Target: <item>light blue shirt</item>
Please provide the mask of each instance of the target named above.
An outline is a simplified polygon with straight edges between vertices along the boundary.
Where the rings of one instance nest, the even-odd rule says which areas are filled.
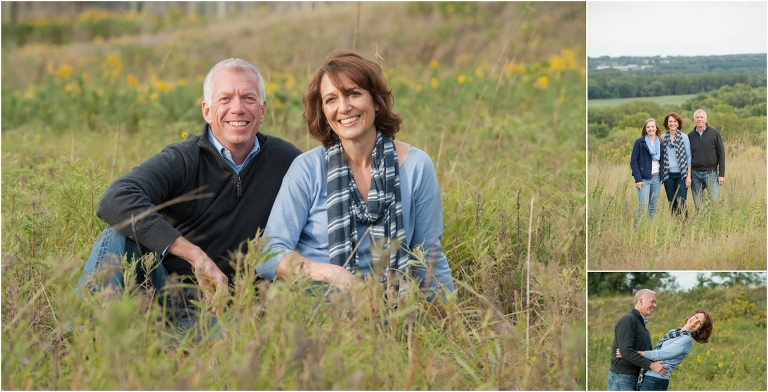
[[[680,173],[681,171],[680,167],[677,160],[677,152],[675,148],[669,143],[667,143],[667,154],[670,168],[670,172],[675,173]],[[689,168],[691,165],[691,153],[690,142],[688,136],[678,130],[675,137],[682,137],[685,152],[686,156],[686,164]],[[687,177],[687,172],[682,174]]]
[[[675,367],[683,361],[691,351],[693,339],[687,335],[682,335],[668,340],[662,344],[662,347],[656,350],[645,351],[645,357],[650,360],[654,361],[663,360],[665,365],[668,369],[667,376],[662,376],[650,369],[645,375],[662,379],[669,379]]]
[[[257,138],[254,138],[254,145],[251,151],[241,165],[236,165],[233,160],[231,151],[225,147],[214,137],[213,132],[208,132],[208,137],[210,142],[224,159],[231,168],[238,174],[243,167],[258,153],[260,149],[260,145]]]
[[[269,280],[275,279],[277,265],[284,256],[294,250],[304,257],[315,262],[330,263],[329,250],[327,207],[327,166],[325,158],[326,149],[321,146],[304,153],[296,158],[285,176],[265,229],[264,236],[269,242],[266,248],[272,256],[257,268],[258,275]],[[406,242],[412,251],[419,244],[427,251],[426,260],[432,270],[432,276],[427,280],[427,270],[422,267],[412,267],[412,274],[433,290],[438,290],[444,295],[445,291],[453,292],[454,288],[451,272],[441,244],[443,229],[441,196],[433,164],[428,154],[412,146],[399,171],[403,218],[406,234]],[[358,266],[363,276],[372,274],[371,264],[370,237],[364,234],[368,226],[358,223],[357,232],[360,243],[357,253],[359,258]]]

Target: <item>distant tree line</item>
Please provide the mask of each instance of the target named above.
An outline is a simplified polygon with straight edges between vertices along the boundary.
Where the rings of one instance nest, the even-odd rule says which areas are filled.
[[[598,70],[598,66],[621,66],[634,65],[651,67],[640,70],[624,72],[631,74],[651,75],[674,74],[730,73],[750,73],[766,69],[766,54],[741,54],[736,55],[701,56],[633,57],[624,56],[614,58],[605,56],[594,58],[588,58],[588,71],[593,75],[605,72],[613,72],[609,70]]]
[[[705,93],[726,86],[734,86],[738,84],[744,84],[753,87],[766,86],[766,73],[764,68],[761,72],[754,72],[749,74],[739,73],[678,74],[654,75],[647,75],[629,74],[619,71],[611,71],[603,73],[598,72],[590,73],[588,84],[588,99],[607,99],[641,97],[652,97],[670,95],[681,95]]]
[[[744,55],[677,57],[624,57],[612,58],[608,57],[588,58],[588,99],[606,99],[696,94],[712,91],[724,86],[733,86],[743,84],[753,87],[766,86],[766,54],[746,54]],[[610,69],[597,70],[599,66],[631,65],[639,65],[637,69],[625,71]],[[640,69],[640,65],[651,68]]]
[[[652,100],[641,100],[628,102],[617,106],[601,108],[589,107],[588,112],[588,134],[598,139],[603,139],[619,131],[629,129],[638,131],[629,133],[632,140],[640,135],[640,129],[644,121],[649,118],[655,118],[661,124],[664,116],[670,111],[677,111],[683,118],[683,131],[688,132],[693,129],[692,113],[699,108],[707,111],[709,123],[722,131],[724,139],[739,135],[756,135],[764,138],[766,115],[766,86],[754,88],[744,84],[732,86],[725,86],[705,94],[700,94],[686,101],[678,107],[664,106]]]
[[[632,294],[641,289],[650,289],[656,291],[680,291],[681,289],[674,276],[664,272],[589,272],[588,277],[588,292],[590,296],[594,295],[599,296],[622,294]],[[727,288],[739,285],[757,287],[766,285],[766,272],[713,272],[708,276],[702,273],[697,274],[697,284],[691,289],[704,288]]]

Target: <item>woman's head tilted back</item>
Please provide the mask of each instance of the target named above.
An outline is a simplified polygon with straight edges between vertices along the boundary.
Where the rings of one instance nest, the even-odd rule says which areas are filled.
[[[381,130],[383,135],[394,139],[394,135],[399,131],[402,117],[394,112],[392,91],[388,87],[380,66],[376,63],[363,57],[356,52],[339,50],[331,53],[314,75],[303,98],[304,118],[311,136],[321,142],[326,148],[340,140],[330,128],[323,112],[323,105],[320,86],[324,77],[328,76],[332,83],[345,94],[350,92],[342,90],[341,78],[346,77],[359,87],[368,91],[379,109],[375,116],[374,124],[377,129]]]
[[[712,333],[713,327],[713,323],[711,315],[703,309],[696,309],[693,314],[692,314],[685,319],[686,326],[689,326],[689,329],[697,332],[692,338],[699,343],[707,343]]]

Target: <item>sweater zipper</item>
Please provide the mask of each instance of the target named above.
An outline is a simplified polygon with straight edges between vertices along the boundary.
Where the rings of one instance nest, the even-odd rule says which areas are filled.
[[[235,171],[230,168],[233,172],[235,172],[237,178],[236,187],[236,192],[238,196],[238,197],[242,197],[242,187],[240,174],[236,173]],[[204,145],[202,146],[205,150],[206,149],[212,153],[215,157],[223,162],[228,166],[229,166],[225,159],[217,152],[214,149]]]

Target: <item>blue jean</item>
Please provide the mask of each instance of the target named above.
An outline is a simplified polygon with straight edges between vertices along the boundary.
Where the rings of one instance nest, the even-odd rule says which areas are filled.
[[[196,287],[171,287],[168,281],[169,275],[157,256],[145,247],[119,233],[108,225],[98,239],[85,265],[74,292],[81,293],[84,288],[93,293],[109,287],[119,292],[126,288],[122,261],[124,256],[136,270],[137,276],[147,277],[156,291],[160,304],[170,311],[171,321],[183,331],[194,325],[197,320],[198,307],[191,301],[199,299],[199,293]],[[143,263],[138,261],[142,255],[150,255],[152,266],[147,270]]]
[[[637,383],[638,375],[633,375],[616,373],[609,371],[607,386],[607,390],[618,391],[634,391]]]
[[[653,219],[656,209],[657,202],[661,186],[660,177],[657,173],[657,175],[653,175],[651,179],[643,179],[643,185],[637,192],[639,201],[639,205],[635,220],[636,225],[647,209],[649,218]]]
[[[673,173],[670,172],[667,180],[663,182],[668,201],[671,205],[671,210],[673,214],[680,214],[684,209],[687,196],[687,189],[685,185],[685,178],[681,172]]]
[[[717,202],[719,195],[719,189],[718,176],[716,171],[692,171],[691,177],[692,181],[691,187],[692,189],[692,194],[697,211],[703,207],[703,202],[701,192],[706,189],[708,191],[709,195],[713,202]]]
[[[653,391],[667,391],[669,384],[669,379],[665,379],[649,376],[646,375],[643,380],[640,390]]]

